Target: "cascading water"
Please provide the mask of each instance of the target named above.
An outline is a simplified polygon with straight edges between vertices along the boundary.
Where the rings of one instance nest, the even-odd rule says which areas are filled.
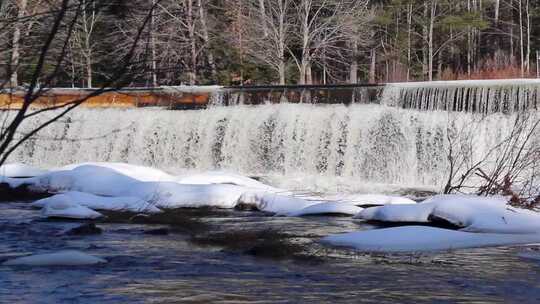
[[[265,175],[275,177],[278,185],[309,190],[334,191],[356,191],[369,183],[440,187],[447,177],[448,135],[471,130],[469,138],[474,156],[480,158],[512,130],[515,115],[494,114],[486,116],[465,113],[434,111],[417,111],[377,105],[329,105],[277,104],[275,105],[217,107],[194,111],[171,111],[156,109],[78,109],[65,118],[42,131],[36,138],[26,143],[11,156],[11,161],[20,161],[41,166],[55,166],[86,161],[119,161],[152,166],[175,172],[185,169],[220,169],[251,175]],[[38,120],[28,121],[35,126]]]
[[[406,83],[392,83],[385,85],[380,103],[387,105],[420,110],[438,110],[482,113],[486,114],[493,113],[513,113],[521,111],[536,110],[540,109],[540,79],[510,79],[508,80],[477,80],[455,81],[414,82]]]
[[[409,109],[433,111],[437,110],[489,114],[494,113],[512,113],[540,109],[540,79],[506,79],[504,80],[474,80],[390,83],[379,86],[363,85],[342,87],[338,86],[334,87],[316,86],[311,88],[297,87],[270,88],[264,87],[222,88],[211,90],[209,106],[240,105],[245,104],[294,103],[372,103]]]

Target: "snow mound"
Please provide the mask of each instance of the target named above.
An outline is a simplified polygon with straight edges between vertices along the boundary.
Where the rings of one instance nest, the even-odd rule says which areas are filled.
[[[62,167],[58,170],[72,170],[82,166],[94,166],[106,168],[111,169],[119,173],[127,176],[139,181],[174,181],[176,177],[160,170],[154,168],[123,163],[107,162],[87,162],[83,163],[74,164]]]
[[[141,175],[136,178],[129,176],[107,166],[87,165],[74,166],[74,169],[54,171],[33,178],[13,179],[6,178],[6,181],[13,187],[23,184],[27,184],[29,189],[39,192],[60,193],[73,191],[91,194],[98,196],[119,197],[133,197],[150,203],[157,207],[169,208],[209,206],[223,208],[233,208],[242,194],[248,189],[244,187],[227,184],[205,184],[195,185],[183,184],[173,181],[141,181],[140,179],[152,180],[156,175],[152,173],[145,177]],[[87,201],[88,206],[92,203],[101,205],[101,202]]]
[[[13,163],[11,164],[7,164],[0,166],[0,176],[15,178],[18,177],[32,177],[36,176],[41,175],[48,171],[40,169],[34,167],[19,163]]]
[[[540,215],[535,212],[508,206],[505,197],[482,197],[470,195],[437,195],[421,203],[413,205],[390,205],[368,208],[359,213],[355,218],[391,222],[412,222],[427,223],[438,220],[443,220],[462,228],[461,231],[492,233],[540,233]]]
[[[68,192],[59,194],[46,198],[38,200],[31,204],[31,206],[36,207],[43,208],[50,204],[64,203],[69,204],[70,202],[95,210],[127,211],[136,212],[156,213],[161,211],[150,203],[137,197],[109,197],[97,196],[92,194],[74,191],[70,191]]]
[[[352,204],[347,203],[333,202],[323,202],[309,206],[297,211],[290,212],[285,215],[290,216],[300,216],[313,215],[334,214],[351,215],[355,215],[364,209]]]
[[[173,182],[142,182],[133,187],[126,189],[123,193],[124,195],[137,197],[153,203],[156,207],[163,208],[188,208],[207,207],[230,208],[234,208],[240,196],[245,192],[245,188],[239,186],[223,184],[191,185],[180,184]]]
[[[82,165],[70,170],[63,170],[50,172],[34,178],[24,179],[20,182],[29,184],[29,188],[36,191],[55,193],[71,191],[76,191],[90,193],[97,195],[108,196],[123,196],[127,189],[134,187],[141,182],[135,179],[109,168],[92,165]]]
[[[410,252],[433,251],[442,251],[458,249],[481,247],[514,245],[521,244],[530,244],[540,242],[540,234],[515,234],[475,233],[420,226],[404,226],[400,227],[370,230],[331,235],[323,238],[321,242],[335,246],[351,247],[360,251],[375,252]]]
[[[3,265],[10,266],[77,266],[91,265],[108,262],[104,259],[100,258],[78,251],[68,250],[51,253],[28,256],[17,258],[4,262]]]
[[[70,201],[68,200],[53,200],[46,204],[41,211],[41,216],[48,218],[57,218],[80,219],[94,219],[102,217],[103,215],[91,209]]]

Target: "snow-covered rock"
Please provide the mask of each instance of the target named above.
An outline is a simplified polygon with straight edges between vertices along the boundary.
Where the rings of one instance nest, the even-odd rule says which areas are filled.
[[[78,251],[68,250],[51,253],[34,255],[17,258],[4,262],[3,265],[10,266],[78,266],[91,265],[108,262],[104,259],[100,258]]]
[[[95,210],[129,211],[134,212],[156,213],[161,211],[152,204],[146,201],[136,197],[108,197],[98,196],[88,193],[73,191],[59,194],[46,198],[35,201],[31,205],[35,207],[43,208],[50,204],[57,204],[57,202],[69,204],[69,203],[73,203]]]
[[[72,170],[84,166],[88,166],[101,167],[111,169],[119,173],[127,176],[139,181],[172,181],[176,180],[176,177],[160,170],[154,168],[124,163],[108,162],[86,162],[65,166],[60,168],[56,171],[68,170]]]
[[[312,205],[306,207],[297,211],[290,212],[285,215],[290,216],[304,216],[309,215],[328,214],[332,214],[355,215],[364,209],[353,204],[337,202],[323,202]]]
[[[323,238],[321,242],[336,246],[351,247],[361,251],[374,252],[406,252],[439,251],[468,248],[495,246],[501,246],[521,244],[530,244],[540,242],[540,234],[506,234],[484,233],[476,233],[421,226],[403,226],[399,227],[359,231],[347,233],[331,235]]]
[[[226,184],[203,184],[195,185],[181,184],[175,181],[141,181],[132,177],[128,176],[106,166],[82,165],[69,170],[52,171],[37,177],[22,179],[7,179],[13,187],[23,183],[28,184],[30,189],[41,192],[59,193],[73,191],[88,193],[99,196],[120,197],[134,197],[150,203],[157,207],[171,208],[212,206],[222,208],[233,208],[242,194],[246,191],[246,187]],[[146,179],[152,179],[152,173]],[[140,175],[138,179],[144,179]]]
[[[366,208],[353,218],[369,220],[391,222],[416,222],[420,223],[427,222],[430,214],[433,208],[432,204],[407,204],[403,205],[388,205],[377,207]]]
[[[292,214],[312,205],[320,203],[322,201],[313,201],[291,196],[281,195],[262,192],[244,192],[238,200],[238,203],[255,206],[258,210],[273,213],[279,216],[287,216],[288,214]]]
[[[44,206],[41,212],[41,216],[48,218],[57,218],[80,219],[94,219],[102,217],[103,215],[91,209],[70,201],[60,200],[52,201]]]
[[[123,196],[126,190],[134,187],[141,182],[135,179],[109,168],[91,165],[82,165],[70,170],[66,170],[52,171],[42,175],[32,178],[16,180],[16,182],[28,184],[31,190],[43,192],[57,193],[71,191],[76,191],[89,193],[97,195],[108,196]]]
[[[153,203],[156,207],[163,208],[192,208],[203,207],[234,208],[237,203],[240,196],[245,192],[245,188],[239,186],[223,184],[188,185],[171,182],[142,182],[133,187],[127,188],[122,194],[128,196],[132,196],[140,198]]]
[[[283,191],[283,190],[275,188],[248,177],[236,174],[220,172],[216,171],[210,171],[197,174],[188,175],[177,178],[177,181],[182,184],[229,184],[246,187],[248,188],[266,191],[275,192]]]
[[[437,195],[421,203],[413,205],[390,205],[368,208],[359,213],[355,218],[392,222],[418,222],[427,223],[433,220],[444,220],[462,228],[462,231],[477,232],[508,233],[540,233],[540,214],[532,211],[516,208],[507,205],[506,199],[502,197],[482,197],[471,195]]]
[[[40,175],[45,173],[48,171],[19,163],[13,163],[11,164],[7,164],[0,166],[0,176],[13,178],[20,177],[32,177]]]

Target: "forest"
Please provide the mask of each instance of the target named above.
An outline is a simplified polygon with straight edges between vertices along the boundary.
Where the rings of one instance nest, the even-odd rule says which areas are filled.
[[[213,84],[228,85],[374,83],[442,80],[538,77],[540,56],[540,0],[388,0],[384,1],[352,0],[125,0],[5,0],[0,2],[0,72],[8,87],[24,86],[31,81],[32,72],[38,64],[43,64],[43,71],[54,69],[54,78],[48,79],[47,85],[59,87],[98,87],[108,83],[115,76],[119,59],[129,54],[138,69],[132,68],[128,86],[139,87],[186,84],[199,85]],[[55,37],[48,43],[46,56],[41,56],[51,28],[55,29]]]

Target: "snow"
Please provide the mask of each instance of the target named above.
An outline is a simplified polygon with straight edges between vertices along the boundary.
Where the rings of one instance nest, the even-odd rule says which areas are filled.
[[[439,251],[477,247],[500,246],[537,243],[540,242],[540,234],[507,234],[485,233],[475,233],[420,226],[404,226],[400,227],[370,230],[331,235],[323,238],[321,242],[336,246],[351,247],[360,251],[377,252],[406,252]]]
[[[156,207],[165,208],[186,208],[207,207],[230,208],[234,208],[240,196],[245,192],[245,188],[239,186],[223,184],[193,185],[188,185],[171,182],[141,182],[132,187],[126,189],[121,193],[127,196],[131,196],[138,197],[153,203]]]
[[[111,169],[119,173],[140,181],[172,181],[176,180],[176,177],[160,170],[154,168],[123,163],[107,162],[86,162],[84,163],[74,164],[66,166],[59,168],[59,170],[71,170],[79,167],[86,166],[96,166]]]
[[[91,209],[68,200],[53,200],[48,203],[42,208],[41,213],[42,216],[48,218],[57,218],[80,219],[94,219],[102,217],[103,215]]]
[[[179,183],[184,184],[230,184],[255,189],[268,191],[273,192],[279,192],[284,191],[270,186],[262,183],[254,179],[240,175],[235,174],[216,171],[210,171],[201,173],[184,176],[176,179]]]
[[[104,259],[100,258],[78,251],[68,250],[51,253],[34,255],[17,258],[4,262],[3,265],[10,266],[78,266],[91,265],[108,262]]]
[[[79,205],[95,210],[129,211],[135,212],[157,213],[161,210],[146,201],[136,197],[108,197],[98,196],[88,193],[74,191],[70,191],[35,201],[31,205],[35,207],[43,208],[50,204],[57,204],[57,202],[66,203],[72,202]]]
[[[324,197],[330,200],[345,202],[353,204],[357,206],[376,205],[386,205],[409,204],[415,204],[417,203],[413,200],[405,197],[376,194],[341,194],[337,195]]]
[[[150,170],[148,176],[144,176],[144,170],[133,170],[132,168],[124,167],[126,173],[136,176],[138,179],[119,172],[115,169],[122,168],[116,165],[106,166],[85,164],[74,167],[70,170],[53,171],[37,177],[24,179],[8,180],[11,185],[15,186],[24,183],[29,185],[29,189],[40,192],[59,193],[74,191],[92,194],[96,196],[123,197],[133,198],[128,201],[133,208],[137,208],[141,204],[133,199],[137,199],[151,203],[156,207],[169,208],[209,206],[223,208],[233,208],[242,194],[246,191],[244,187],[226,184],[211,184],[191,185],[170,181],[140,181],[140,179],[152,180],[157,176],[156,171]],[[116,200],[107,202],[102,199],[91,198],[85,197],[86,202],[81,202],[85,205],[103,209],[103,204],[118,204],[122,200]]]
[[[9,177],[31,177],[43,174],[48,171],[40,169],[34,167],[19,163],[13,163],[11,164],[7,164],[0,166],[0,176]]]
[[[298,212],[307,207],[320,203],[320,201],[313,201],[302,198],[277,194],[260,192],[246,192],[239,198],[238,202],[241,203],[255,206],[258,210],[271,213],[280,216],[284,216]]]
[[[353,218],[358,218],[368,220],[391,222],[417,222],[419,223],[428,222],[428,218],[432,210],[432,204],[417,204],[413,205],[385,205],[385,206],[366,208]]]
[[[355,218],[391,222],[410,222],[429,223],[433,218],[445,220],[461,228],[462,231],[491,233],[540,233],[540,215],[532,211],[512,207],[507,205],[507,200],[503,197],[482,197],[471,195],[437,195],[419,204],[413,205],[390,205],[368,208],[359,213]]]
[[[363,208],[357,206],[353,204],[337,202],[323,202],[312,205],[306,207],[296,211],[290,212],[285,215],[290,216],[303,216],[310,215],[331,214],[354,215],[358,214]]]

